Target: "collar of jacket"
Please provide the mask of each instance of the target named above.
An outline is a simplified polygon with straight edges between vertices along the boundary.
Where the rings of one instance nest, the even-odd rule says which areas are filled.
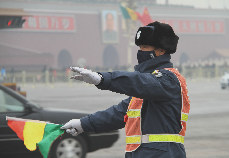
[[[152,72],[156,69],[168,68],[172,68],[173,66],[174,65],[170,62],[171,56],[170,54],[166,54],[159,56],[155,58],[151,59],[137,65],[135,65],[135,71],[138,71],[142,73],[143,72],[147,73]]]

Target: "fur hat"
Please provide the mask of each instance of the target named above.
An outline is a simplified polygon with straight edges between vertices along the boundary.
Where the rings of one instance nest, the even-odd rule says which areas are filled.
[[[149,45],[166,50],[166,53],[172,54],[176,52],[178,42],[179,38],[174,32],[171,26],[167,24],[158,22],[159,21],[156,21],[154,22],[147,25],[148,26],[140,27],[138,30],[135,37],[135,43],[137,46],[142,45]]]

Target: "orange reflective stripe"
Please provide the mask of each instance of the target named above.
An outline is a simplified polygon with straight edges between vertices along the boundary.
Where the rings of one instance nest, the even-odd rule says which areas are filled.
[[[132,97],[131,101],[130,101],[127,113],[128,118],[125,127],[126,137],[126,141],[129,142],[133,142],[133,144],[131,143],[126,145],[126,152],[130,152],[135,150],[140,146],[141,138],[141,110],[143,102],[143,99]],[[136,143],[135,139],[136,138],[132,139],[133,138],[131,137],[135,135],[140,137],[138,138],[140,138],[138,143]]]
[[[179,72],[177,69],[173,68],[165,68],[168,70],[174,73],[178,79],[180,83],[182,95],[182,101],[183,105],[182,110],[183,113],[187,113],[188,115],[190,108],[190,101],[188,96],[188,92],[185,79]]]
[[[131,152],[136,150],[140,145],[141,144],[127,144],[126,147],[126,152]]]
[[[182,127],[181,131],[179,133],[180,135],[185,136],[186,128],[187,123],[183,121],[181,123]]]
[[[132,97],[131,101],[130,101],[128,109],[141,109],[143,101],[143,99]]]
[[[183,136],[185,136],[186,128],[186,122],[188,118],[188,116],[190,109],[190,101],[188,96],[188,92],[186,83],[185,78],[181,75],[177,69],[173,68],[166,68],[166,70],[168,70],[175,74],[179,81],[181,89],[182,101],[182,108],[181,112],[182,112],[181,118],[181,122],[182,128],[179,134]]]
[[[141,118],[139,117],[137,118],[128,118],[128,120],[125,127],[126,132],[126,136],[139,135],[141,135],[141,125],[140,127],[141,123]]]
[[[128,107],[127,115],[125,120],[127,120],[125,128],[126,134],[126,144],[127,142],[126,148],[126,152],[129,152],[134,151],[139,147],[142,142],[144,143],[157,142],[170,142],[183,143],[186,130],[186,121],[188,120],[188,116],[190,108],[190,103],[189,98],[187,94],[187,89],[186,82],[183,76],[176,69],[172,68],[166,68],[166,70],[168,70],[175,74],[178,79],[180,83],[181,91],[182,103],[181,101],[182,106],[181,111],[181,122],[182,128],[179,134],[158,134],[148,135],[145,137],[146,135],[142,135],[141,128],[141,110],[143,103],[143,99],[132,97]]]

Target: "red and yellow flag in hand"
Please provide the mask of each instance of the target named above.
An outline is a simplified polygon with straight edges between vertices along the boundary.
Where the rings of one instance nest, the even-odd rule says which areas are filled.
[[[6,117],[7,123],[10,128],[15,132],[20,139],[24,141],[24,144],[28,150],[32,151],[36,150],[38,145],[40,151],[44,158],[47,158],[51,147],[51,145],[60,135],[64,134],[64,130],[59,129],[63,126],[61,125],[55,124],[37,120],[33,120],[17,118],[13,117]]]

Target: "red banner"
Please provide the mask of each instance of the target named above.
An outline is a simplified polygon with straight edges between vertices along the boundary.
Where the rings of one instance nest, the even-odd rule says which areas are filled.
[[[199,19],[195,20],[191,20],[187,19],[188,20],[178,19],[171,19],[167,20],[163,19],[159,20],[158,18],[158,21],[165,23],[166,23],[170,24],[173,28],[175,32],[185,34],[221,34],[225,33],[225,22],[222,20],[203,20]]]
[[[75,23],[74,16],[64,16],[46,15],[36,15],[32,16],[24,17],[25,20],[26,18],[25,24],[24,22],[22,30],[29,31],[49,31],[54,32],[52,31],[67,32],[71,32],[75,31]]]

